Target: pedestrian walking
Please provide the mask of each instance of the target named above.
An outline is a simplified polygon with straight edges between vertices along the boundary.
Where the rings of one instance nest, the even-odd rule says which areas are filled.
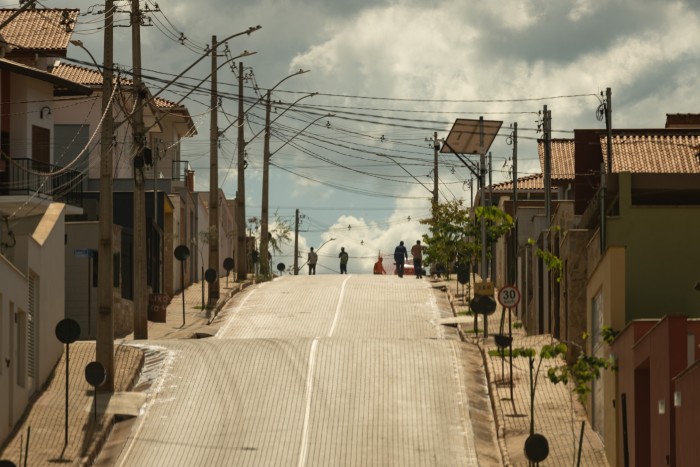
[[[400,241],[400,244],[395,248],[394,257],[395,262],[398,276],[401,278],[403,277],[404,269],[404,263],[408,256],[407,250],[405,246],[403,241]]]
[[[411,248],[411,253],[413,260],[414,269],[416,278],[420,279],[423,277],[422,270],[422,248],[420,240],[417,240],[416,244]]]
[[[349,258],[347,251],[346,253],[344,247],[341,247],[341,251],[338,256],[340,260],[340,274],[347,274],[347,265]]]
[[[308,274],[311,275],[315,275],[316,271],[316,265],[318,258],[318,254],[314,251],[314,247],[310,247],[310,250],[308,254],[308,260],[307,258],[309,271]]]
[[[386,274],[386,272],[384,268],[383,267],[383,260],[382,256],[378,256],[378,260],[374,265],[373,270],[373,274],[378,275]]]

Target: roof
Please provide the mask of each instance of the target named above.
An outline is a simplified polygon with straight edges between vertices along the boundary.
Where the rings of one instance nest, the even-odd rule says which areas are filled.
[[[544,178],[542,173],[518,178],[518,190],[535,190],[544,191]],[[512,192],[514,185],[513,181],[501,182],[503,183],[494,184],[492,188],[494,192]]]
[[[20,13],[2,29],[2,36],[7,43],[14,48],[24,49],[52,54],[65,55],[73,29],[79,13],[79,9],[29,9]],[[18,11],[15,9],[0,9],[0,24]]]
[[[54,94],[59,96],[90,95],[93,91],[88,87],[66,78],[54,75],[50,73],[22,64],[2,58],[0,58],[0,69],[4,70],[50,83],[54,85]]]
[[[613,134],[613,155],[612,166],[613,172],[683,174],[700,174],[700,162],[697,155],[700,150],[700,134],[694,135],[687,132],[670,133],[662,130],[644,130],[644,132],[635,132],[627,134]],[[603,160],[607,167],[607,139],[602,135],[600,139],[603,156]]]
[[[86,86],[101,86],[103,81],[102,73],[93,69],[65,63],[61,62],[52,69],[51,73],[56,76],[80,83]],[[154,100],[158,109],[174,109],[178,107],[182,107],[171,101],[158,97]],[[119,82],[126,86],[133,86],[133,80],[120,77]]]
[[[551,139],[551,180],[574,180],[575,174],[574,139]],[[544,141],[538,138],[538,154],[542,170],[544,173]]]

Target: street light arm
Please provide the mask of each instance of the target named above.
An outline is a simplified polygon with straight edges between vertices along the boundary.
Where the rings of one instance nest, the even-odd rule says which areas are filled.
[[[211,72],[205,77],[185,95],[179,100],[175,104],[170,110],[166,111],[150,126],[145,130],[147,132],[158,124],[167,116],[174,112],[175,109],[197,89],[207,80],[212,76],[214,72]],[[239,58],[248,56],[256,54],[258,52],[252,52],[244,51],[243,53],[224,62],[217,67],[217,71],[225,65]],[[147,101],[144,105],[148,104],[152,104],[154,101],[154,97]]]
[[[268,93],[275,89],[278,86],[287,79],[300,74],[307,73],[309,70],[300,70],[293,74],[286,77],[277,83],[275,86],[268,90]],[[245,115],[266,96],[264,94],[243,113]],[[239,124],[237,120],[235,120],[219,133],[223,134],[233,126]],[[307,97],[318,94],[316,91],[299,99],[290,105],[285,111],[287,110],[301,100]],[[249,141],[245,142],[246,145],[262,133],[263,129],[250,139]],[[285,112],[282,112],[273,122],[279,118]]]
[[[302,100],[306,98],[314,96],[318,94],[318,92],[314,92],[301,97],[292,103],[274,119],[270,123],[270,125],[276,121],[289,110]],[[257,133],[249,140],[244,143],[247,145],[251,142],[258,136],[266,130],[266,128],[263,128]],[[222,133],[232,126],[235,121],[229,125]]]
[[[268,93],[274,90],[285,81],[288,79],[298,75],[308,73],[310,70],[299,69],[298,71],[287,76],[282,79],[278,82],[272,87],[268,89]],[[254,107],[261,102],[265,95],[263,95],[247,109],[244,113],[246,114]]]
[[[386,154],[380,153],[378,153],[378,155],[383,156],[391,160],[392,161],[403,170],[412,178],[417,182],[430,193],[432,194],[433,192],[432,190],[425,186],[426,185],[422,182],[412,174],[404,167],[400,164],[392,157]]]
[[[334,117],[335,114],[328,113],[330,114],[323,115],[315,119],[308,124],[303,128],[296,133],[290,138],[280,147],[270,154],[270,157],[277,153],[280,150],[288,144],[294,139],[319,120],[325,118]]]

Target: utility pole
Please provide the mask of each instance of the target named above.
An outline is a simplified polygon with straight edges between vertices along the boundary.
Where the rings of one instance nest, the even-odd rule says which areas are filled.
[[[295,214],[295,228],[294,251],[294,256],[293,267],[294,275],[298,275],[299,270],[298,263],[298,244],[299,222],[299,209],[296,209]]]
[[[113,219],[112,145],[114,121],[112,113],[111,102],[113,83],[113,22],[114,0],[105,0],[105,11],[102,96],[102,111],[105,116],[101,130],[100,171],[98,267],[98,300],[99,307],[96,342],[96,359],[104,366],[106,374],[105,383],[100,387],[107,392],[114,392],[114,337],[113,314],[113,264],[112,249],[113,237],[112,233]]]
[[[433,148],[434,150],[434,165],[433,169],[434,177],[433,202],[434,206],[438,204],[439,197],[438,190],[438,160],[439,144],[437,138],[437,132],[434,132]]]
[[[605,113],[607,136],[607,170],[608,174],[612,174],[612,154],[613,150],[612,145],[612,125],[611,116],[612,112],[611,103],[611,88],[608,87],[606,90],[606,98]]]
[[[141,54],[140,31],[141,16],[139,0],[132,0],[131,22],[132,32],[132,53],[135,111],[133,115],[133,168],[134,184],[133,197],[133,241],[134,339],[148,339],[147,308],[148,304],[147,287],[147,257],[146,246],[147,240],[146,231],[144,166],[145,136],[143,108],[143,103],[145,91],[142,81],[141,72]]]
[[[544,155],[544,173],[545,207],[545,212],[548,229],[551,225],[551,140],[550,136],[551,114],[546,105],[544,105],[543,112],[544,119],[543,122],[543,133]]]
[[[269,89],[266,94],[266,104],[265,123],[263,165],[262,194],[261,227],[260,255],[259,256],[261,263],[261,273],[266,277],[269,273],[268,244],[269,228],[268,220],[269,208],[269,179],[270,149],[270,130],[271,108],[271,92]]]
[[[486,171],[486,157],[484,149],[484,123],[483,116],[480,116],[479,120],[480,138],[480,180],[479,180],[481,192],[481,207],[486,208],[486,195],[485,191]],[[487,266],[486,243],[486,227],[485,216],[482,214],[480,223],[481,231],[481,270],[482,282],[486,282],[487,278]],[[488,319],[487,315],[484,315],[484,337],[488,337]]]
[[[514,222],[513,237],[512,268],[509,283],[515,286],[517,279],[517,267],[518,245],[517,215],[518,213],[518,182],[517,159],[517,140],[518,136],[517,131],[517,121],[513,126],[513,138],[512,136],[513,144],[513,218]]]
[[[211,104],[210,143],[210,182],[209,205],[209,225],[208,240],[209,250],[208,267],[217,271],[217,279],[208,285],[208,302],[209,306],[214,306],[218,302],[219,296],[219,283],[218,279],[219,263],[219,246],[218,183],[218,101],[217,78],[217,53],[216,49],[218,45],[216,36],[212,36],[211,63],[212,68],[211,83]]]
[[[238,185],[236,199],[236,229],[237,233],[236,252],[236,264],[237,280],[242,281],[246,279],[247,275],[247,256],[246,233],[245,200],[245,161],[244,116],[243,101],[244,95],[243,86],[244,82],[243,69],[243,63],[239,61],[239,71],[238,76],[239,80],[238,105],[239,116],[238,121],[238,136],[237,181]]]
[[[493,194],[492,171],[492,154],[489,150],[488,157],[488,166],[489,188],[489,201],[488,203],[489,207],[493,207]],[[496,258],[495,251],[495,243],[490,243],[491,260],[489,266],[489,276],[493,280],[495,279],[494,275],[496,270],[495,265]]]

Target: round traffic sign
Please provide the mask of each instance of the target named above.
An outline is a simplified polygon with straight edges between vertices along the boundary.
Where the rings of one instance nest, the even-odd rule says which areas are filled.
[[[205,280],[210,284],[217,280],[217,274],[215,270],[211,268],[210,268],[205,271],[204,276]]]
[[[65,344],[70,344],[76,341],[80,337],[81,331],[79,324],[75,320],[68,318],[66,318],[58,322],[55,329],[55,334],[59,341]]]
[[[490,315],[494,313],[496,309],[496,303],[493,297],[487,296],[483,296],[477,295],[471,300],[470,305],[473,312],[477,314]]]
[[[544,435],[536,433],[531,435],[526,439],[524,447],[526,458],[532,462],[538,463],[543,461],[548,457],[549,451],[548,441]]]
[[[498,295],[498,300],[501,305],[506,308],[512,308],[518,305],[520,301],[521,297],[519,290],[514,286],[504,286],[499,290]]]
[[[190,256],[190,252],[189,248],[185,245],[178,245],[174,250],[174,257],[180,261],[184,261]]]
[[[85,377],[87,382],[94,387],[98,387],[105,383],[106,377],[106,371],[103,365],[100,362],[94,361],[88,364],[85,369]]]
[[[229,257],[228,257],[224,259],[223,263],[223,267],[228,271],[230,271],[234,269],[234,262],[233,258]]]
[[[286,267],[284,263],[278,263],[277,266],[277,270],[281,272],[285,270]]]

